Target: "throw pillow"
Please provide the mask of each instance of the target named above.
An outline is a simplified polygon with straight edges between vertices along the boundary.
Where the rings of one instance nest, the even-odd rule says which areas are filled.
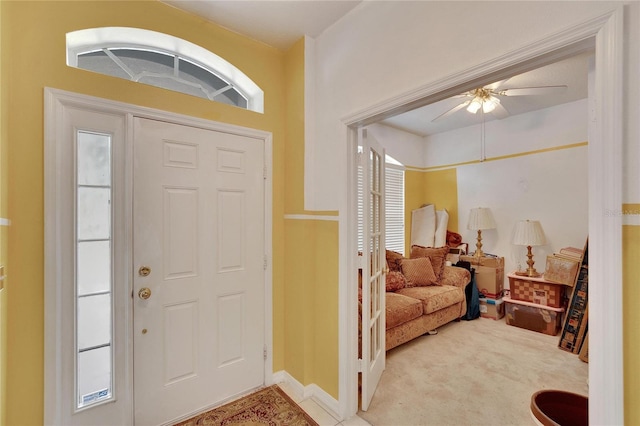
[[[435,274],[438,282],[440,281],[445,266],[446,256],[449,251],[449,247],[446,246],[438,248],[428,248],[416,245],[413,245],[411,248],[410,259],[428,257],[431,261],[433,268]]]
[[[402,262],[402,271],[407,281],[407,286],[425,286],[436,285],[438,284],[438,280],[432,266],[430,259],[425,257],[413,259],[404,259]]]
[[[386,276],[386,292],[394,292],[401,289],[406,287],[406,279],[404,275],[400,272],[396,271],[390,271]]]
[[[388,266],[390,270],[390,271],[394,271],[398,272],[401,271],[401,267],[400,263],[404,258],[404,257],[401,253],[395,252],[397,251],[386,250],[386,258]]]

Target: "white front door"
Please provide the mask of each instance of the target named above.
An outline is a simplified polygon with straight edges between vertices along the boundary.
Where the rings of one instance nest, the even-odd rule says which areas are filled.
[[[225,400],[263,385],[265,364],[264,297],[264,148],[262,140],[136,117],[134,127],[133,217],[133,306],[135,423],[139,425],[164,424],[199,412]]]
[[[367,129],[360,129],[359,138],[359,145],[363,147],[363,151],[359,156],[363,173],[363,222],[362,313],[361,336],[362,373],[361,409],[367,410],[385,367],[385,275],[387,271],[386,264],[385,239],[385,151],[367,136]]]

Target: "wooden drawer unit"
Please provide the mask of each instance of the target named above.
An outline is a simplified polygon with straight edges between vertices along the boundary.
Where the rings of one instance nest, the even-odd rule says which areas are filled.
[[[510,299],[524,301],[538,304],[556,308],[560,308],[564,306],[565,294],[566,285],[545,281],[543,276],[537,278],[517,275],[511,272],[508,276],[510,288]]]

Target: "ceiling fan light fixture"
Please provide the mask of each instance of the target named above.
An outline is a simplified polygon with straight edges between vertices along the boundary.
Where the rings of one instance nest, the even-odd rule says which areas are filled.
[[[482,99],[475,97],[467,107],[467,111],[471,113],[476,114],[478,110],[482,107],[483,103]]]
[[[492,112],[500,102],[500,101],[497,97],[491,96],[489,98],[485,100],[482,104],[483,112],[486,113]]]

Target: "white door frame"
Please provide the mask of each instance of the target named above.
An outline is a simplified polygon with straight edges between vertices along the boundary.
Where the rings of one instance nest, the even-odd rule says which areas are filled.
[[[264,385],[273,385],[272,276],[272,205],[273,195],[272,172],[272,134],[267,132],[129,104],[51,88],[45,88],[45,174],[45,233],[45,262],[44,285],[45,296],[44,377],[44,424],[62,425],[62,409],[65,396],[60,393],[62,350],[59,343],[59,326],[62,313],[60,307],[60,293],[57,282],[61,267],[56,255],[57,233],[56,204],[55,145],[60,137],[60,123],[66,107],[83,109],[125,117],[126,123],[125,148],[125,207],[128,228],[126,232],[128,240],[126,258],[131,272],[132,251],[131,232],[133,224],[132,205],[132,188],[133,166],[132,162],[133,136],[133,117],[146,118],[258,139],[264,143],[265,186],[264,191],[264,241],[265,267],[264,286],[265,290],[264,329],[267,354],[265,361]],[[132,299],[128,298],[128,315],[131,320],[128,326],[126,339],[128,346],[127,382],[129,395],[133,395],[133,329],[132,318],[133,306]],[[127,294],[131,294],[132,288],[131,274],[128,273]],[[133,425],[133,409],[129,417]]]
[[[623,376],[622,301],[622,217],[618,213],[622,207],[623,159],[622,155],[623,93],[623,5],[610,12],[600,15],[492,60],[368,107],[341,119],[347,130],[347,169],[346,218],[340,222],[340,249],[346,251],[340,255],[340,281],[349,284],[340,286],[340,325],[339,329],[340,379],[339,388],[341,413],[347,419],[357,412],[357,357],[357,275],[352,272],[357,270],[357,195],[355,157],[357,150],[357,134],[358,128],[397,114],[444,99],[479,86],[537,68],[587,50],[595,49],[595,95],[590,99],[589,140],[589,233],[590,289],[589,419],[592,424],[624,424]]]

